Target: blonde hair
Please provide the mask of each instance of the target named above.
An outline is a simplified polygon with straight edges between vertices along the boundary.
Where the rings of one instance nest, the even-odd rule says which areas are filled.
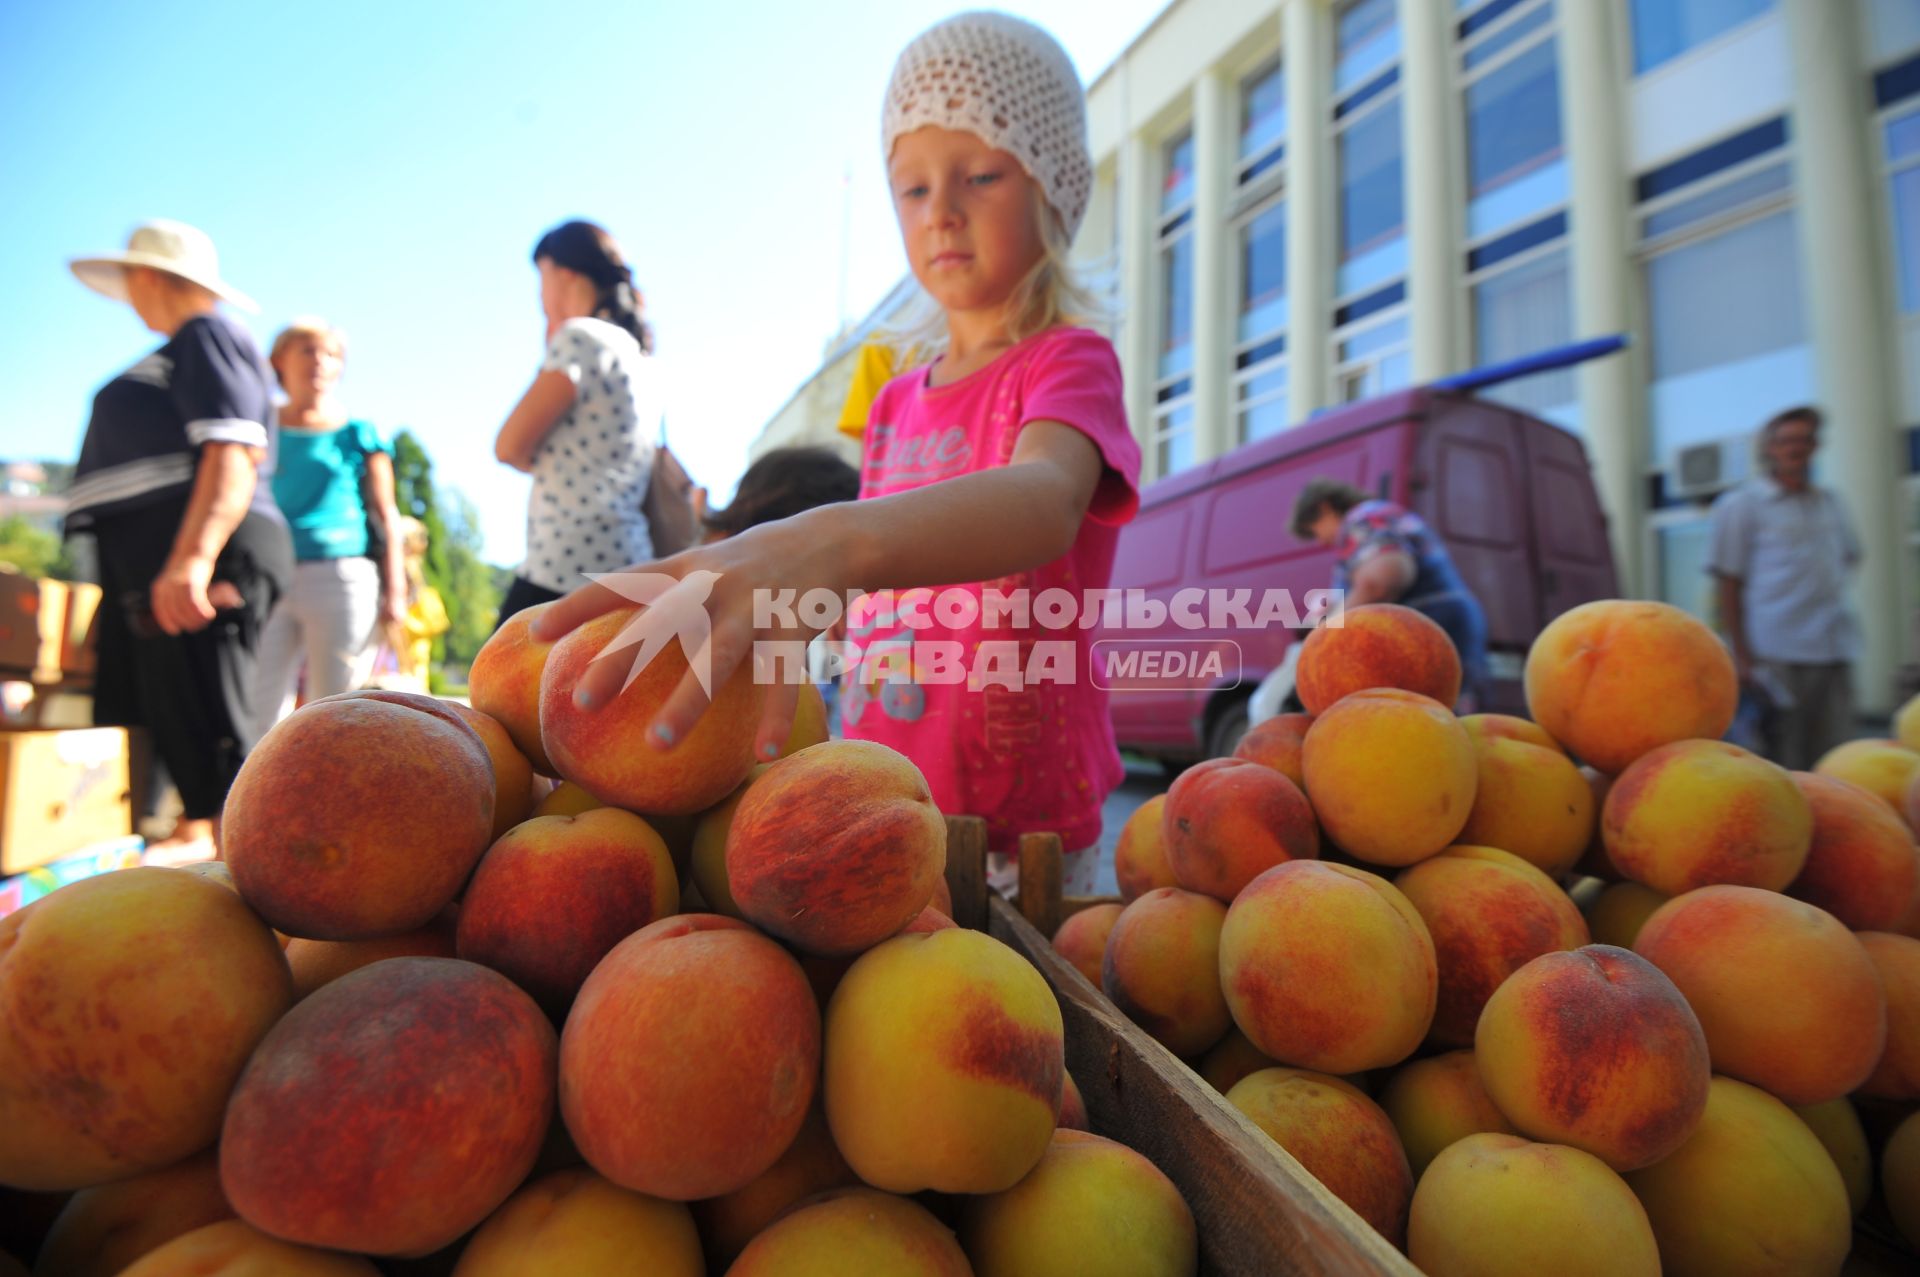
[[[344,357],[347,342],[343,333],[318,316],[301,316],[293,319],[276,335],[271,346],[268,358],[270,364],[276,363],[288,345],[298,338],[309,336],[330,344]]]

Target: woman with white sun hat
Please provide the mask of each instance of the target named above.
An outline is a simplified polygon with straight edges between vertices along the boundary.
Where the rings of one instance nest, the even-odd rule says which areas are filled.
[[[247,727],[257,720],[255,663],[261,628],[292,574],[291,538],[267,483],[274,451],[269,375],[251,336],[218,309],[221,301],[252,312],[256,305],[221,279],[214,245],[203,232],[182,223],[156,220],[135,228],[122,254],[74,259],[69,265],[82,284],[128,305],[165,343],[106,383],[96,394],[68,499],[67,528],[96,537],[102,587],[94,716],[97,724],[145,728],[182,801],[183,819],[159,848],[186,858],[215,851],[220,807],[252,741]]]

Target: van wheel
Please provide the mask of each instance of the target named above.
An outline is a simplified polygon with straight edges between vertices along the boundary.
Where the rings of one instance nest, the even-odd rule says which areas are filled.
[[[1250,727],[1249,703],[1243,698],[1224,709],[1216,719],[1208,735],[1208,755],[1213,758],[1230,757]]]

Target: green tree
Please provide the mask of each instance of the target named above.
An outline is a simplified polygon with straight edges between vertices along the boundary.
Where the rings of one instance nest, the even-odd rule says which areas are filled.
[[[477,509],[468,498],[454,490],[442,495],[434,485],[432,461],[416,436],[404,429],[395,436],[394,462],[397,503],[402,514],[418,519],[427,529],[428,549],[422,575],[441,596],[450,620],[450,630],[434,640],[432,678],[436,692],[443,686],[440,663],[458,667],[462,674],[492,630],[502,595],[495,583],[498,571],[485,563],[480,554],[481,540]]]
[[[0,563],[10,564],[28,576],[42,578],[70,579],[73,571],[64,542],[58,535],[33,523],[22,515],[12,515],[0,520]]]

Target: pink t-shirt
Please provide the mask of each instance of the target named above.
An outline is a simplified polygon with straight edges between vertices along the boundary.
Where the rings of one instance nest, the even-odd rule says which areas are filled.
[[[1127,425],[1120,368],[1110,342],[1086,328],[1057,328],[1026,339],[984,368],[948,385],[930,389],[924,367],[891,380],[874,400],[865,437],[860,498],[884,496],[1009,463],[1021,428],[1035,419],[1060,422],[1083,432],[1097,447],[1107,467],[1073,545],[1064,556],[1030,571],[993,581],[864,597],[849,615],[848,639],[858,663],[850,662],[841,700],[844,735],[888,745],[909,757],[923,772],[942,811],[986,818],[992,850],[1010,850],[1022,832],[1057,831],[1070,851],[1099,841],[1102,804],[1123,774],[1107,711],[1107,694],[1090,682],[1089,648],[1094,630],[1078,623],[1090,591],[1108,588],[1119,528],[1137,511],[1140,450]],[[1033,605],[1049,590],[1065,591],[1077,610],[1064,626],[1060,610]]]

